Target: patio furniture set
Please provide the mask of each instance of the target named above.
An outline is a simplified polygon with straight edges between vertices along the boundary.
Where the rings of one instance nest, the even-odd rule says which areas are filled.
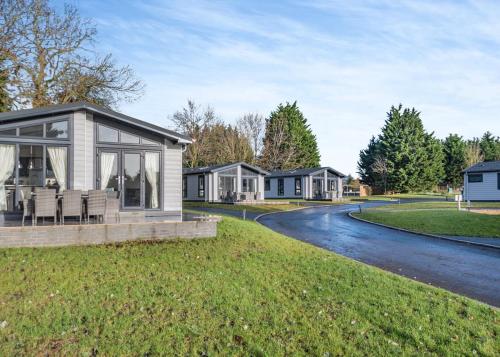
[[[53,218],[54,225],[56,225],[59,217],[59,223],[64,225],[66,217],[78,218],[80,225],[83,219],[88,225],[90,222],[90,218],[93,217],[95,223],[100,223],[105,221],[107,217],[114,217],[115,221],[119,222],[120,193],[116,191],[90,190],[85,192],[81,190],[66,190],[61,193],[56,193],[55,189],[36,187],[34,192],[22,189],[21,192],[21,199],[23,210],[22,224],[24,227],[25,218],[31,216],[32,225],[37,225],[40,217],[43,223],[45,218]]]

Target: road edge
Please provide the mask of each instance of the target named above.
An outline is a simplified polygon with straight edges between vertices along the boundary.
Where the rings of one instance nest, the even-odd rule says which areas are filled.
[[[368,220],[353,216],[352,213],[356,213],[351,211],[346,214],[352,219],[366,223],[390,229],[399,231],[432,238],[437,239],[445,240],[454,242],[468,245],[472,245],[482,247],[493,249],[500,250],[500,246],[491,245],[489,244],[470,241],[466,240],[456,239],[448,237],[432,234],[427,233],[423,233],[392,226],[386,225],[381,223],[373,222]]]

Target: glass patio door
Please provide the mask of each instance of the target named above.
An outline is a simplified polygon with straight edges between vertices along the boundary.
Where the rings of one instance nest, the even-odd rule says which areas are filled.
[[[151,151],[101,149],[99,152],[98,175],[98,187],[103,190],[120,192],[121,202],[121,208],[126,209],[159,209],[161,206],[160,194],[161,190],[160,183],[160,153]]]
[[[143,171],[142,156],[140,152],[134,152],[124,151],[122,156],[123,158],[123,176],[122,202],[124,208],[143,208],[143,204],[142,200],[143,194]]]

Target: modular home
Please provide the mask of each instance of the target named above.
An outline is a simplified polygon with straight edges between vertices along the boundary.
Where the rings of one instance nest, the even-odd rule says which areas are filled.
[[[264,199],[264,177],[268,172],[258,167],[242,162],[237,163],[191,168],[185,168],[183,171],[183,199],[190,201],[224,202],[231,203],[245,201],[256,201]]]
[[[288,198],[296,198],[320,200],[326,200],[342,198],[342,179],[346,176],[330,167],[318,167],[316,168],[310,168],[271,172],[265,179],[265,199]]]
[[[177,133],[141,120],[95,105],[84,102],[68,104],[9,112],[0,114],[0,211],[15,211],[20,209],[21,196],[40,187],[54,188],[59,192],[66,190],[90,190],[94,189],[119,192],[121,211],[144,211],[159,214],[182,216],[182,157],[185,146],[191,142],[189,138]]]
[[[472,166],[463,171],[464,175],[464,200],[469,201],[500,201],[500,161],[490,161],[478,163]]]

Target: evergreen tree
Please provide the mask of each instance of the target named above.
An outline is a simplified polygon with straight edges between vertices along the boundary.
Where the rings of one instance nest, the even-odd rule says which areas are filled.
[[[433,133],[426,134],[425,146],[426,158],[426,162],[421,163],[420,167],[423,172],[418,190],[431,190],[441,183],[442,183],[446,176],[445,174],[444,161],[445,157],[443,147],[441,140],[435,138]]]
[[[445,182],[453,188],[459,188],[463,183],[463,179],[462,170],[466,168],[467,165],[466,160],[466,151],[467,145],[461,136],[455,134],[451,134],[443,141],[444,158]]]
[[[480,148],[485,161],[491,161],[500,160],[500,137],[494,137],[491,132],[487,131],[482,137],[479,143]]]
[[[358,169],[358,173],[362,182],[373,187],[378,187],[378,182],[379,180],[376,173],[373,170],[373,166],[375,162],[376,157],[380,154],[380,147],[379,142],[373,135],[369,143],[367,148],[360,151],[360,156],[359,160],[357,164]]]
[[[367,148],[361,151],[358,163],[358,172],[362,181],[371,186],[375,192],[395,191],[400,192],[414,192],[428,190],[439,184],[444,177],[444,169],[443,165],[444,155],[441,142],[434,137],[433,133],[427,133],[424,129],[419,112],[414,109],[392,106],[381,133],[378,138],[372,137]]]
[[[388,114],[388,118],[380,136],[381,151],[387,161],[387,179],[388,189],[399,192],[414,192],[420,190],[426,185],[424,182],[428,175],[424,175],[424,170],[423,166],[428,163],[428,153],[426,152],[427,140],[426,134],[420,117],[420,113],[413,108],[412,109],[406,108],[403,111],[402,104],[397,108],[393,106]]]
[[[272,112],[266,122],[266,130],[264,138],[264,147],[262,153],[261,165],[267,169],[271,170],[280,169],[287,169],[316,167],[320,165],[320,155],[315,135],[313,133],[303,114],[299,109],[296,101],[292,104],[288,103],[284,104],[280,104],[276,110]]]

